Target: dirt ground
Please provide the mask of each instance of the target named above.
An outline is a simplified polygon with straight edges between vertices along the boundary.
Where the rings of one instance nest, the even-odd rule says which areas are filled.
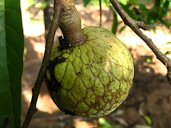
[[[135,75],[133,85],[130,92],[128,97],[114,112],[109,115],[105,117],[97,118],[88,118],[78,117],[66,115],[59,110],[55,105],[49,96],[44,82],[37,104],[38,112],[34,116],[30,124],[30,128],[171,128],[171,87],[168,83],[166,77],[165,78],[166,71],[165,67],[158,61],[154,55],[144,44],[140,45],[142,41],[137,40],[138,44],[133,44],[127,43],[127,44],[134,59]],[[22,96],[22,120],[24,120],[29,104],[31,96],[31,90],[37,76],[39,70],[43,55],[44,47],[44,35],[32,36],[25,34],[25,49],[26,49],[24,61],[23,83]],[[97,9],[90,8],[84,11],[83,7],[79,6],[77,7],[83,11],[80,11],[84,24],[89,25],[98,25],[98,19],[94,19],[92,18],[99,15]],[[130,33],[130,29],[126,29],[122,34],[118,34],[118,37],[124,40],[128,40],[126,37],[137,39],[137,38],[133,32]],[[104,9],[104,27],[109,28],[111,24],[111,19],[106,18],[108,14]],[[103,127],[102,121],[108,122],[109,127]],[[171,31],[167,30],[167,35],[171,35]],[[160,28],[160,32],[163,32],[163,28]]]

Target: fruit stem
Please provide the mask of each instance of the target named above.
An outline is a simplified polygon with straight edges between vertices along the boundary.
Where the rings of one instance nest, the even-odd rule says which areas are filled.
[[[81,19],[79,14],[75,7],[74,2],[73,0],[60,0],[61,8],[61,12],[59,20],[59,26],[64,36],[65,42],[66,40],[68,44],[69,43],[72,46],[74,46],[84,43],[84,42],[86,39],[86,35],[84,34],[82,29],[81,28]]]

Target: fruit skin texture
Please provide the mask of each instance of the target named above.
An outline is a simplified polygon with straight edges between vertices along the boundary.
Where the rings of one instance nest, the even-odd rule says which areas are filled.
[[[61,110],[67,113],[76,115],[80,116],[97,117],[106,115],[110,113],[118,107],[126,98],[129,92],[131,86],[134,73],[133,61],[130,53],[127,48],[120,40],[116,38],[114,34],[107,30],[101,27],[94,27],[90,26],[83,29],[84,33],[87,37],[86,42],[80,45],[70,48],[62,50],[59,50],[59,42],[53,48],[50,60],[54,63],[53,71],[50,74],[50,66],[46,74],[46,78],[48,83],[54,83],[52,80],[53,75],[56,81],[53,86],[49,84],[48,87],[51,96],[53,100],[59,108]],[[53,61],[57,59],[57,63]]]

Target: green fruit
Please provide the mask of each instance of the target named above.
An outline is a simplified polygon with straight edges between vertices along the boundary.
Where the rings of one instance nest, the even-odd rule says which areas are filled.
[[[59,43],[53,47],[53,50],[50,59],[53,63],[49,68],[46,74],[46,79],[47,77],[49,91],[53,100],[59,108],[61,110],[67,113],[82,116],[95,117],[107,115],[117,108],[126,98],[129,92],[131,86],[134,73],[133,62],[131,55],[127,48],[114,34],[107,30],[101,27],[87,27],[83,29],[84,33],[87,37],[87,40],[82,44],[69,49],[59,50]]]

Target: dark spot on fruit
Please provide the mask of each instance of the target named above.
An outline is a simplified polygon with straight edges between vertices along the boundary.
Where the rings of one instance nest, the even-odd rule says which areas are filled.
[[[61,36],[59,37],[58,37],[60,45],[60,47],[58,47],[58,49],[59,51],[70,48],[72,46]]]
[[[48,89],[54,91],[54,90],[58,90],[61,85],[55,78],[54,73],[50,73],[50,79],[51,80],[45,79],[48,86]],[[48,71],[50,72],[50,70]]]
[[[92,64],[88,64],[90,65],[88,66],[92,68]]]
[[[58,57],[56,58],[52,61],[52,65],[55,66],[58,64],[62,63],[66,61],[66,58],[62,57]]]
[[[61,85],[60,83],[53,79],[50,81],[50,83],[48,87],[49,90],[58,90]]]
[[[79,72],[76,72],[76,75],[80,75],[81,74],[80,70]]]
[[[47,80],[46,81],[48,84],[48,89],[51,90],[56,90],[62,85],[56,80],[55,76],[54,69],[57,64],[61,63],[66,61],[66,58],[60,58],[58,57],[56,58],[52,61],[49,62],[48,68],[50,75],[50,80],[45,79]]]

